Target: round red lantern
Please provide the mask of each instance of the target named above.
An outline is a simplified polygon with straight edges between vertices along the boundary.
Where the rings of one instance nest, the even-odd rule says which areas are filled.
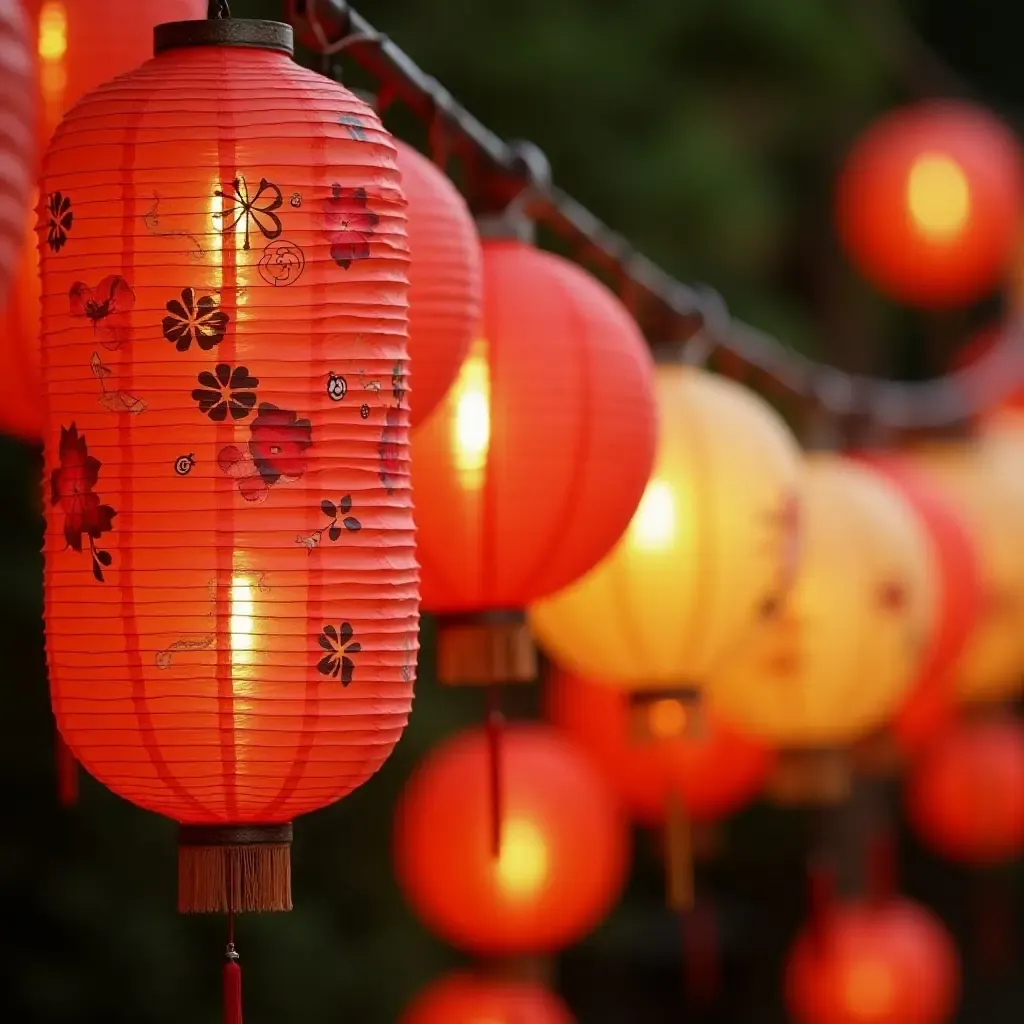
[[[559,998],[543,987],[532,983],[491,979],[466,973],[456,973],[448,976],[433,984],[419,995],[400,1020],[400,1024],[574,1024],[574,1019]]]
[[[863,459],[895,484],[921,521],[931,548],[936,584],[936,618],[932,634],[922,658],[916,681],[892,720],[892,729],[901,749],[915,754],[953,720],[957,705],[955,667],[970,638],[981,612],[983,593],[979,556],[974,542],[961,516],[944,495],[907,461],[896,455],[872,454]]]
[[[36,74],[33,92],[36,104],[35,132],[41,155],[64,113],[84,95],[109,78],[133,69],[151,55],[154,25],[158,22],[204,17],[207,7],[205,0],[137,0],[125,5],[103,0],[21,0],[28,20]],[[27,196],[17,209],[17,227],[25,239],[3,315],[4,343],[0,350],[0,430],[34,441],[42,438],[44,420],[42,391],[39,379],[39,256],[35,231],[35,213]],[[28,190],[35,184],[26,178]],[[5,96],[16,95],[5,88]]]
[[[484,306],[482,330],[445,400],[413,435],[413,478],[425,609],[442,615],[439,643],[439,674],[442,681],[486,683],[535,678],[535,658],[522,612],[527,604],[568,584],[596,563],[623,533],[643,493],[653,462],[656,432],[652,359],[636,324],[623,306],[601,283],[574,264],[515,239],[484,240]]]
[[[940,922],[925,909],[904,899],[836,906],[830,909],[823,920],[801,933],[789,958],[786,981],[787,1004],[796,1024],[944,1024],[953,1020],[958,999],[960,967],[954,944]]]
[[[410,403],[413,428],[425,419],[451,387],[479,326],[482,285],[482,257],[479,237],[468,207],[453,183],[436,165],[413,148],[396,139],[403,188],[408,202],[408,230],[411,258],[409,300]],[[352,124],[351,131],[361,131],[359,124]]]
[[[188,911],[288,909],[289,849],[292,818],[337,800],[371,777],[398,741],[410,710],[417,643],[418,583],[409,482],[405,393],[407,273],[404,203],[393,143],[372,110],[345,89],[291,61],[291,28],[273,23],[222,19],[159,26],[156,58],[82,99],[59,127],[45,160],[41,185],[42,367],[49,417],[45,434],[45,615],[52,702],[60,731],[84,767],[119,795],[180,822],[179,906]],[[361,379],[385,379],[379,394],[360,394]],[[344,118],[359,118],[362,138],[347,131]]]
[[[584,936],[608,912],[624,885],[628,854],[628,833],[612,793],[586,755],[554,729],[543,725],[518,723],[509,727],[501,752],[506,802],[500,855],[494,857],[486,780],[487,738],[481,729],[462,734],[433,751],[411,778],[397,808],[394,851],[398,879],[413,908],[431,929],[456,947],[479,954],[506,955],[553,952]]]
[[[692,728],[689,719],[698,713],[668,693],[665,698],[634,707],[626,690],[556,669],[551,675],[546,698],[550,719],[589,752],[632,816],[647,826],[665,825],[673,799],[680,799],[690,819],[700,822],[716,821],[740,809],[762,789],[773,763],[772,749],[742,733],[708,707],[700,709],[700,721]]]
[[[1024,204],[1024,164],[1019,143],[1011,130],[986,109],[958,100],[930,100],[890,112],[869,128],[855,144],[846,161],[838,184],[837,215],[839,234],[853,262],[872,283],[889,296],[908,305],[933,308],[968,304],[995,290],[1008,270],[1015,250]]]
[[[1024,847],[1024,728],[1017,720],[1006,718],[959,722],[936,742],[912,772],[907,790],[910,815],[919,834],[936,850],[953,860],[982,866],[1006,862],[1019,856]]]

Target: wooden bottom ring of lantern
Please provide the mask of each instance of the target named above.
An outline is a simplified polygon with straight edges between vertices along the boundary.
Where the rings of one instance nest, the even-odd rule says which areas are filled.
[[[699,739],[706,734],[706,720],[701,692],[692,686],[671,689],[641,689],[629,691],[628,700],[632,741],[638,745],[660,741],[682,739]]]
[[[438,679],[445,685],[471,685],[490,686],[502,684],[531,682],[537,678],[537,653],[524,613],[518,610],[442,616],[438,619]]]
[[[178,908],[181,913],[235,913],[288,911],[292,910],[290,855],[294,828],[289,823],[271,825],[215,826],[179,826],[179,887]]]
[[[852,791],[853,769],[851,757],[846,750],[828,748],[781,751],[772,774],[766,785],[766,794],[774,803],[785,806],[828,806],[841,803],[848,799]]]

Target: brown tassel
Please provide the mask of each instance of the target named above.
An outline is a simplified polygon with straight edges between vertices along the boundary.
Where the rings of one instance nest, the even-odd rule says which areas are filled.
[[[504,795],[502,771],[502,743],[504,720],[501,705],[501,691],[499,686],[493,684],[487,688],[487,702],[486,731],[488,744],[490,817],[491,825],[491,848],[493,860],[499,860],[501,856],[504,815]]]
[[[525,617],[520,613],[455,616],[445,617],[439,622],[437,660],[439,681],[447,685],[488,685],[531,682],[537,678],[537,654]]]
[[[666,830],[667,880],[668,902],[671,909],[680,912],[691,911],[694,903],[694,872],[692,839],[690,825],[682,800],[674,793],[669,801]]]
[[[185,913],[229,913],[287,911],[292,910],[290,854],[292,825],[266,826],[181,826],[179,834],[179,911]]]
[[[223,971],[223,1024],[243,1024],[242,1011],[242,997],[241,974],[238,954],[232,941],[228,943],[226,955],[226,960]]]
[[[63,808],[73,808],[78,802],[79,792],[78,762],[63,738],[59,731],[55,731],[55,747],[58,801]]]

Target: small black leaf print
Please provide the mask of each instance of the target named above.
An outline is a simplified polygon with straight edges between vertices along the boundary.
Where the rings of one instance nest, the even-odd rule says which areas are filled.
[[[342,532],[341,528],[336,525],[331,527],[330,528],[328,534],[329,538],[332,542],[336,542],[340,537]]]
[[[102,550],[98,550],[96,553],[96,560],[105,567],[109,567],[112,563],[112,557],[109,552]]]
[[[353,532],[359,531],[361,528],[361,524],[359,520],[353,517],[348,517],[343,520],[344,527]]]
[[[352,505],[352,499],[350,495],[346,495],[341,499],[340,508],[342,514],[346,515],[351,511]]]
[[[203,371],[198,374],[197,380],[201,387],[193,390],[192,397],[198,404],[199,410],[215,422],[224,422],[230,413],[232,419],[242,419],[248,417],[256,404],[259,380],[250,374],[247,367],[239,366],[232,369],[228,364],[218,364],[213,371]]]
[[[321,509],[326,516],[332,519],[336,518],[337,514],[337,510],[334,504],[330,500],[324,499],[321,504]]]
[[[356,516],[347,515],[352,509],[353,503],[351,495],[344,495],[337,505],[329,499],[322,500],[320,508],[329,521],[325,526],[307,535],[301,535],[296,538],[296,543],[307,548],[308,553],[319,547],[326,532],[330,542],[337,542],[345,530],[356,532],[362,528],[362,524]],[[339,515],[344,517],[339,525]]]

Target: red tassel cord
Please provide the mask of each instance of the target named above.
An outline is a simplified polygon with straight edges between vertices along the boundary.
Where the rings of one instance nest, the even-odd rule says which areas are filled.
[[[235,947],[234,940],[233,915],[229,915],[228,933],[229,937],[226,952],[226,960],[223,971],[223,997],[224,1001],[223,1024],[242,1024],[242,998],[241,971],[239,963],[239,956]]]
[[[487,700],[486,733],[488,742],[489,762],[489,793],[491,820],[491,847],[493,859],[497,860],[501,857],[504,813],[504,790],[502,772],[502,744],[504,721],[501,704],[501,691],[498,685],[487,686]]]
[[[77,805],[79,792],[78,764],[76,759],[59,732],[55,730],[55,749],[57,784],[57,793],[60,806],[68,809]]]

